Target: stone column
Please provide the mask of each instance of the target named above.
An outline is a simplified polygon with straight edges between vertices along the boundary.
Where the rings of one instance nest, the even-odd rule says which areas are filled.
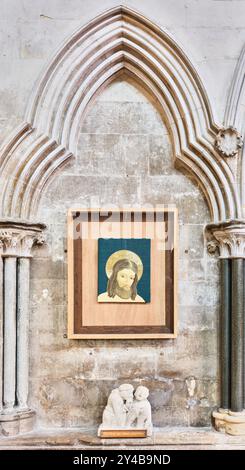
[[[3,260],[2,256],[3,250],[3,243],[0,239],[0,372],[1,370],[0,377],[0,413],[2,412],[3,404],[3,398],[2,394],[3,386],[2,374],[3,354]]]
[[[28,406],[29,378],[29,311],[30,267],[31,251],[34,243],[42,244],[42,239],[39,234],[25,233],[21,242],[21,251],[18,259],[17,276],[18,282],[17,315],[17,360],[16,375],[17,379],[16,388],[16,396],[19,409],[24,411],[29,409]]]
[[[243,258],[234,258],[232,261],[232,302],[231,343],[232,346],[231,351],[231,404],[230,409],[234,412],[243,412],[243,399],[244,395],[243,384],[244,364],[243,349],[244,340],[243,329],[244,316],[243,309]]]
[[[17,381],[16,388],[17,402],[19,407],[24,410],[28,409],[27,401],[28,399],[29,366],[29,292],[30,270],[30,258],[20,258],[18,265],[18,291],[17,314]]]
[[[243,299],[244,317],[244,327],[243,331],[244,339],[244,368],[245,370],[245,258],[243,261]],[[244,370],[243,379],[244,395],[244,400],[243,407],[245,410],[245,372]]]
[[[3,396],[1,397],[0,434],[11,435],[29,431],[33,428],[35,412],[28,407],[29,361],[29,286],[31,250],[34,243],[43,243],[42,230],[46,227],[41,224],[33,224],[19,221],[1,220],[0,225],[1,258],[0,271],[0,287],[3,292],[3,329],[4,333],[3,344],[3,353],[0,357],[3,374]]]
[[[230,345],[231,337],[231,263],[229,259],[221,258],[220,261],[221,287],[221,297],[220,301],[221,305],[220,318],[220,323],[222,326],[220,330],[220,357],[221,379],[221,408],[227,411],[230,407],[230,403],[231,397],[230,398],[231,370],[231,343]]]
[[[3,402],[5,413],[12,413],[15,405],[16,379],[16,257],[12,256],[8,256],[5,258],[4,269],[4,332],[3,355],[4,359],[3,376]]]
[[[206,227],[207,236],[209,241],[209,251],[214,251],[217,247],[220,255],[221,271],[221,295],[220,336],[221,400],[221,407],[213,413],[215,424],[215,428],[220,431],[235,435],[240,435],[245,434],[245,412],[244,408],[245,396],[244,378],[245,366],[244,354],[245,342],[244,327],[245,329],[244,279],[243,275],[244,271],[245,245],[245,221],[234,220],[216,224],[211,224]]]

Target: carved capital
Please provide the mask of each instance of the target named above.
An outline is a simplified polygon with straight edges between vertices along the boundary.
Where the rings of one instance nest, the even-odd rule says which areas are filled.
[[[245,258],[245,221],[241,220],[232,220],[217,224],[210,224],[206,226],[207,248],[210,254],[214,254],[218,250],[221,258]]]
[[[29,257],[31,257],[31,251],[34,244],[40,245],[44,243],[45,240],[42,231],[46,227],[42,224],[31,224],[27,222],[4,220],[0,220],[0,249],[2,256]]]
[[[7,229],[9,230],[0,230],[0,239],[2,247],[3,253],[3,254],[7,254],[9,256],[16,256],[16,254],[20,251],[21,243],[21,234],[17,231],[11,230]]]
[[[216,137],[215,144],[216,147],[221,154],[225,157],[233,157],[237,156],[239,150],[242,146],[243,145],[243,141],[241,136],[236,129],[230,126],[231,127],[225,128],[220,130]]]

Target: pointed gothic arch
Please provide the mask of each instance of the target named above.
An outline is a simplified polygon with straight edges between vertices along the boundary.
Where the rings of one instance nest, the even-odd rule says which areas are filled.
[[[37,212],[40,196],[43,192],[46,184],[59,168],[71,158],[76,157],[78,133],[88,107],[103,88],[123,71],[131,75],[146,88],[157,101],[165,118],[165,123],[169,130],[174,150],[176,166],[190,173],[204,192],[211,214],[212,221],[217,221],[240,216],[240,206],[233,174],[229,166],[215,149],[214,143],[218,128],[213,119],[211,108],[206,92],[196,71],[180,47],[170,35],[142,15],[124,6],[119,6],[102,14],[77,31],[56,53],[41,77],[30,98],[25,118],[25,123],[12,134],[0,151],[2,193],[0,200],[0,209],[4,217],[8,216],[29,219]]]

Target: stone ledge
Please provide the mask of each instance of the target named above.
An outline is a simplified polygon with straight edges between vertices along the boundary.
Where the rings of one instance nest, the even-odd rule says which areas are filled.
[[[13,448],[17,449],[24,448],[50,448],[67,449],[71,448],[82,449],[100,449],[105,447],[109,449],[122,448],[146,449],[163,448],[208,449],[215,449],[238,448],[245,449],[245,436],[230,436],[219,433],[210,428],[177,428],[167,427],[165,428],[155,428],[152,438],[136,439],[101,439],[96,436],[97,429],[41,429],[11,438],[7,437],[0,438],[0,449],[9,449]]]

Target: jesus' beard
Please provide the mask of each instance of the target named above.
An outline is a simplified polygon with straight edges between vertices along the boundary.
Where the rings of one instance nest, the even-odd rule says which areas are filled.
[[[118,285],[116,288],[116,293],[119,297],[123,299],[127,299],[131,298],[131,290],[130,286],[129,288],[120,288]]]

